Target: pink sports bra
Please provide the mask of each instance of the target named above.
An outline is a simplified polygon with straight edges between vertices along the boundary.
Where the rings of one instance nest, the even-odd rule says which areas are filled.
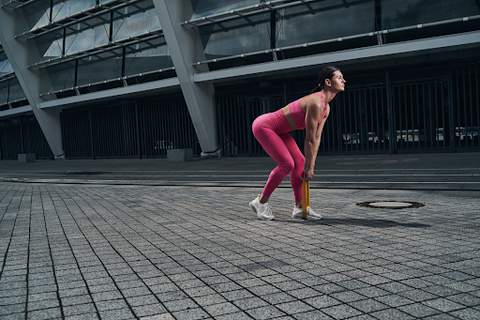
[[[306,113],[301,109],[301,107],[300,103],[303,98],[303,97],[289,104],[289,110],[294,122],[298,129],[303,129],[306,127],[305,122]],[[328,112],[328,108],[324,113],[321,119],[319,119],[319,123],[325,118],[326,118]],[[322,104],[324,104],[324,99],[323,94],[319,93],[321,92],[315,92],[319,94],[322,100]]]

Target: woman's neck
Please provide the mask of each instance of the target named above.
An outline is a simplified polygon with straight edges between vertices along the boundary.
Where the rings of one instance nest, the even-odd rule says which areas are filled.
[[[332,101],[335,97],[337,93],[329,90],[326,90],[325,88],[320,91],[325,98],[325,103],[328,103]]]

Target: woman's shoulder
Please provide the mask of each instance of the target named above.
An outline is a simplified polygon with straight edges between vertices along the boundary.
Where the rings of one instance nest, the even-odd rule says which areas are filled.
[[[308,105],[313,105],[317,106],[324,107],[324,98],[322,93],[320,92],[314,92],[304,97]]]

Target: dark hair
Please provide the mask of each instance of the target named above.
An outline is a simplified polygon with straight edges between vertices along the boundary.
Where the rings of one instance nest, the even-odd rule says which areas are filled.
[[[324,67],[319,73],[317,82],[318,84],[311,92],[311,94],[315,92],[323,90],[325,85],[325,80],[328,79],[332,79],[333,76],[336,71],[340,71],[340,69],[336,67],[332,66],[326,66],[328,67]]]

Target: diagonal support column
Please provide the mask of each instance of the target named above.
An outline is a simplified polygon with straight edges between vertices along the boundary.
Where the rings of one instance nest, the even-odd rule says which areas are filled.
[[[153,0],[160,22],[175,68],[185,100],[203,152],[207,154],[216,152],[218,148],[217,120],[216,116],[214,98],[215,93],[213,84],[198,84],[193,81],[193,76],[195,72],[193,65],[197,57],[203,56],[203,49],[197,29],[189,27],[183,27],[181,23],[190,18],[193,12],[190,0]],[[204,66],[202,72],[208,72],[208,67]]]
[[[45,71],[41,70],[31,70],[27,68],[29,59],[39,61],[40,59],[38,50],[34,43],[19,40],[15,39],[15,26],[18,20],[24,20],[23,14],[20,10],[10,11],[4,8],[0,8],[0,41],[12,67],[39,124],[56,159],[57,158],[63,158],[64,153],[62,142],[60,112],[59,110],[47,109],[41,109],[40,90],[41,86],[49,85],[50,81]]]

